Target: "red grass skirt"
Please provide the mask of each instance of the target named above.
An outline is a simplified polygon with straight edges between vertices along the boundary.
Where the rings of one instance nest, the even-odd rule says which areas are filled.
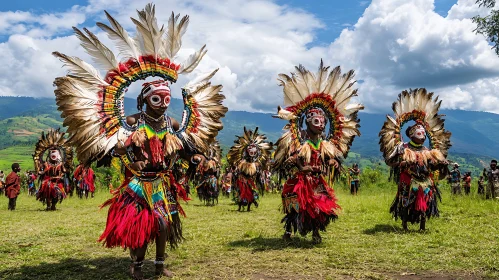
[[[127,188],[129,181],[125,180],[124,184],[114,192],[114,197],[105,202],[102,207],[110,205],[106,226],[105,230],[99,238],[99,242],[104,242],[105,247],[120,247],[133,249],[140,248],[155,239],[159,232],[159,223],[161,218],[165,222],[167,229],[167,238],[171,247],[175,248],[183,240],[181,224],[179,214],[186,215],[178,203],[172,203],[167,210],[163,201],[156,202],[151,209],[146,201],[135,193],[129,188]],[[184,188],[178,190],[180,197],[187,197]],[[172,213],[170,221],[168,217],[168,213]],[[125,191],[121,192],[124,187]]]
[[[302,173],[297,173],[296,176],[288,180],[284,185],[282,194],[284,211],[286,215],[282,221],[285,222],[285,227],[288,231],[292,227],[296,233],[297,229],[304,236],[309,232],[315,230],[320,230],[324,231],[329,223],[333,220],[337,218],[337,211],[341,209],[337,202],[333,189],[329,187],[322,176],[307,175]],[[289,207],[291,199],[296,207]]]
[[[45,177],[42,182],[42,184],[37,194],[37,200],[41,201],[45,205],[48,200],[52,200],[57,199],[58,202],[62,202],[62,200],[66,197],[66,193],[64,189],[64,184],[62,179],[57,179],[53,180],[52,181],[50,177]]]
[[[254,202],[254,197],[253,190],[257,188],[254,181],[250,179],[243,177],[239,177],[236,182],[239,192],[239,202],[243,202],[249,204],[250,204]]]

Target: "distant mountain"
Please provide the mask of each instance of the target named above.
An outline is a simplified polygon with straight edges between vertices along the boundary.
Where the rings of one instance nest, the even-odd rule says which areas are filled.
[[[16,144],[34,141],[40,132],[50,127],[57,127],[61,125],[60,113],[56,110],[55,101],[49,98],[42,98],[38,99],[26,97],[0,97],[0,149]],[[480,155],[495,157],[499,157],[499,115],[490,113],[458,110],[444,110],[440,112],[446,115],[446,128],[452,132],[452,144],[451,153]],[[241,135],[244,126],[252,128],[258,126],[261,132],[266,134],[270,141],[276,141],[281,134],[285,121],[271,117],[271,114],[230,111],[223,120],[224,128],[219,135],[219,139],[223,146],[230,147],[235,139],[235,135]],[[378,133],[386,117],[382,114],[359,113],[362,137],[356,138],[351,151],[366,156],[375,157],[380,156],[378,141]],[[168,113],[173,117],[180,120],[182,112],[182,101],[178,99],[173,99]],[[126,115],[136,112],[136,101],[128,98],[125,101]]]

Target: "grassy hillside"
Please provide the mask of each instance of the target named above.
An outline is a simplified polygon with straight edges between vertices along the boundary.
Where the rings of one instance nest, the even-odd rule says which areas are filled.
[[[20,163],[21,167],[23,171],[28,170],[33,170],[33,161],[31,156],[34,151],[34,147],[30,145],[26,146],[19,145],[17,146],[13,146],[0,150],[0,170],[3,170],[5,172],[10,172],[12,163],[16,162]]]

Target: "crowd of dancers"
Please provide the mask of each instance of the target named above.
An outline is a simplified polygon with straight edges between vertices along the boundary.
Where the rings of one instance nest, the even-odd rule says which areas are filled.
[[[54,52],[68,69],[68,75],[54,79],[56,102],[70,138],[57,129],[41,136],[34,154],[36,174],[42,182],[35,196],[51,210],[67,196],[71,172],[85,195],[92,192],[96,177],[90,169],[91,163],[106,167],[117,161],[121,162],[123,180],[102,207],[110,207],[105,228],[99,239],[106,247],[122,247],[130,251],[130,273],[134,279],[144,279],[142,268],[149,243],[155,243],[155,273],[159,276],[173,276],[165,267],[166,245],[176,248],[184,238],[181,218],[185,213],[180,202],[190,200],[189,193],[195,193],[206,205],[216,205],[220,193],[232,197],[239,211],[250,211],[271,184],[271,174],[276,174],[281,190],[284,232],[282,238],[288,242],[297,232],[304,237],[311,232],[313,243],[322,243],[321,233],[338,217],[340,208],[332,185],[344,169],[344,161],[355,138],[360,136],[358,112],[365,108],[351,99],[357,95],[353,69],[343,74],[339,66],[332,69],[321,61],[317,72],[313,73],[300,65],[290,75],[278,74],[278,80],[283,89],[284,107],[278,106],[275,117],[283,120],[284,134],[273,144],[256,129],[245,128],[228,152],[226,173],[222,174],[221,150],[216,138],[219,131],[223,129],[222,120],[228,109],[223,104],[222,85],[213,85],[210,80],[218,70],[198,76],[181,88],[184,107],[182,118],[177,121],[167,113],[171,99],[170,85],[176,82],[179,75],[192,73],[207,51],[205,45],[181,63],[176,61],[189,20],[188,16],[171,15],[166,28],[158,26],[154,6],[149,4],[132,19],[137,28],[135,36],[130,36],[117,20],[106,12],[110,25],[102,23],[97,24],[117,46],[119,58],[90,31],[74,28],[81,45],[106,74],[102,77],[96,68],[78,58]],[[444,119],[438,113],[441,101],[426,89],[420,88],[402,92],[392,106],[394,115],[388,116],[380,132],[380,150],[397,183],[397,193],[389,210],[396,219],[401,219],[403,228],[408,229],[408,223],[416,223],[425,231],[427,219],[439,215],[438,203],[441,198],[437,182],[449,176],[447,156],[451,133],[444,128]],[[125,117],[124,96],[127,88],[136,81],[144,82],[137,99],[137,112]],[[354,166],[348,170],[351,177],[351,193],[357,194],[360,183],[360,168]],[[493,168],[490,177],[494,193],[498,193],[499,170]],[[73,171],[73,147],[80,165]]]

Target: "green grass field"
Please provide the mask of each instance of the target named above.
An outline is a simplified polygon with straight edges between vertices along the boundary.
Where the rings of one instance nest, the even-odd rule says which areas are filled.
[[[394,195],[393,191],[377,188],[364,191],[357,197],[353,197],[342,188],[336,191],[343,210],[338,220],[330,225],[321,245],[312,245],[310,235],[305,238],[293,236],[294,244],[286,245],[281,239],[282,229],[279,194],[267,195],[260,200],[260,207],[249,213],[239,213],[229,199],[222,198],[217,206],[205,207],[195,198],[184,207],[188,217],[183,220],[185,241],[177,250],[169,251],[168,266],[175,274],[176,279],[483,279],[499,279],[499,201],[486,201],[477,197],[451,197],[445,188],[440,218],[428,221],[426,232],[417,232],[417,225],[411,226],[409,232],[402,231],[400,223],[393,220],[387,210]],[[129,279],[127,272],[129,262],[128,253],[121,248],[107,249],[96,242],[105,225],[107,209],[99,210],[97,206],[110,196],[106,191],[100,191],[94,199],[80,200],[74,197],[66,199],[55,212],[45,212],[41,203],[23,193],[19,197],[17,210],[13,212],[7,211],[7,198],[0,197],[0,229],[2,241],[0,245],[0,279]],[[147,277],[153,277],[154,246],[150,247],[144,269]]]
[[[7,173],[7,174],[11,172],[11,167],[12,163],[16,162],[20,163],[23,172],[24,171],[29,170],[33,170],[34,166],[32,156],[34,152],[34,146],[14,146],[4,149],[0,149],[0,169]]]

